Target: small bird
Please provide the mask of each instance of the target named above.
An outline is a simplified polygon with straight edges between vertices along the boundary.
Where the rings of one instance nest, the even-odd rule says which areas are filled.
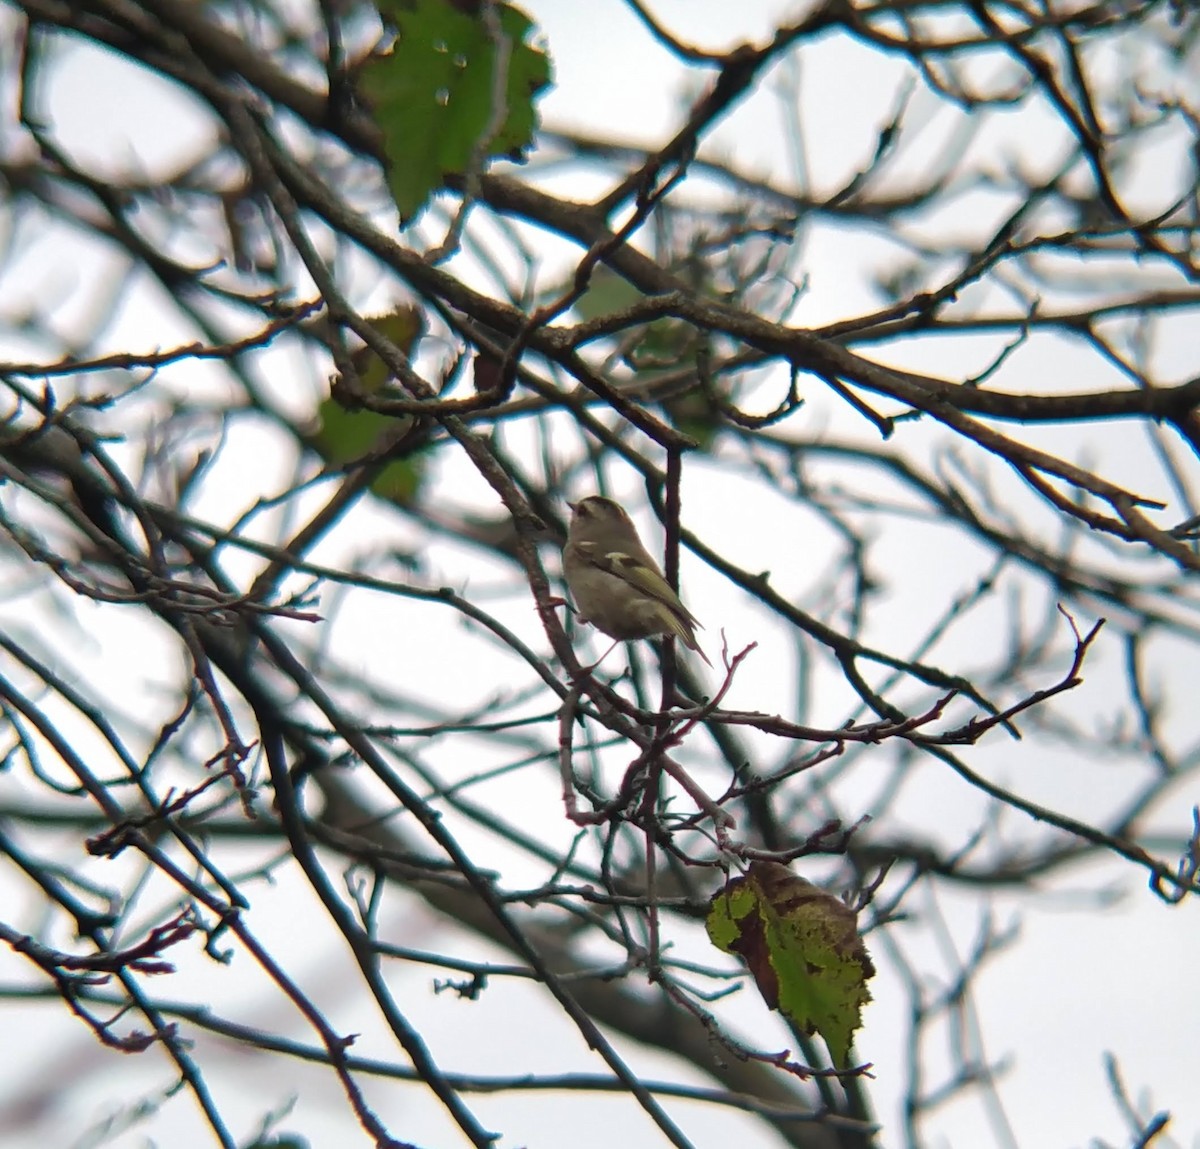
[[[570,504],[572,518],[563,554],[564,574],[582,619],[619,642],[671,634],[711,664],[696,642],[695,629],[700,625],[674,592],[641,542],[631,519],[620,505],[604,496],[589,496]]]

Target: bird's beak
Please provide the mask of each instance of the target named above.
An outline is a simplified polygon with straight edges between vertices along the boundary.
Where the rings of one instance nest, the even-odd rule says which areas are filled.
[[[573,513],[577,511],[578,507],[578,503],[567,502],[567,506]]]

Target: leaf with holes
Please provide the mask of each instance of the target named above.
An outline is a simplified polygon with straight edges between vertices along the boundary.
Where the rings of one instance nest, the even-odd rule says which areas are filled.
[[[396,30],[391,50],[371,56],[359,71],[359,85],[383,133],[389,186],[404,221],[416,213],[449,174],[463,174],[474,164],[499,155],[517,159],[531,142],[537,122],[534,100],[551,82],[551,69],[548,54],[526,42],[534,25],[521,11],[507,4],[494,5],[501,41],[495,42],[477,5],[436,0],[387,0],[379,5],[382,18]],[[493,99],[497,61],[506,73],[502,102]]]
[[[743,958],[768,1006],[783,1013],[808,1034],[820,1033],[836,1066],[846,1068],[855,1031],[860,1027],[862,1006],[871,998],[865,982],[876,972],[858,931],[854,912],[841,901],[777,863],[753,861],[746,876],[733,879],[712,898],[706,921],[709,937],[718,948]]]

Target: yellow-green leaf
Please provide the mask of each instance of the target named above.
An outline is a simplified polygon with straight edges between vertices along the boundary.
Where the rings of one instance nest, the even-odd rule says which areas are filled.
[[[855,914],[842,901],[776,863],[755,861],[746,876],[733,879],[711,899],[706,924],[711,941],[722,950],[742,957],[768,1006],[781,1012],[807,1033],[820,1033],[836,1066],[846,1068],[855,1031],[860,1027],[862,1006],[871,998],[865,982],[876,972],[857,929]]]

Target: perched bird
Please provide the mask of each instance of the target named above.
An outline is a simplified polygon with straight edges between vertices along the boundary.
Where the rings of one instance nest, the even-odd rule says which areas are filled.
[[[604,496],[589,496],[569,505],[573,514],[563,555],[565,578],[582,618],[607,635],[622,642],[659,635],[671,634],[712,665],[696,643],[695,630],[700,624],[681,602],[640,540],[631,519],[620,505]]]

